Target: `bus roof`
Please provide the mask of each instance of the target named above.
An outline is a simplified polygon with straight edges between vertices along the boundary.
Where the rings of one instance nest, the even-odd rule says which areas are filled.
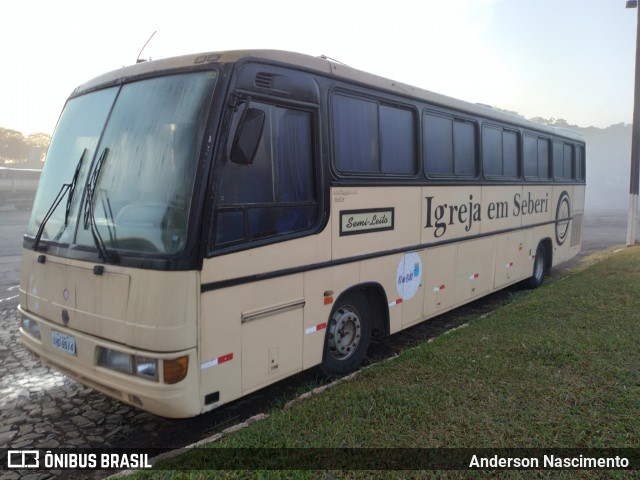
[[[468,102],[355,69],[325,57],[316,57],[304,54],[279,50],[233,50],[235,51],[206,52],[143,62],[115,70],[99,76],[77,87],[71,95],[77,95],[104,85],[117,83],[129,77],[134,77],[193,66],[214,63],[226,64],[246,60],[266,61],[284,65],[289,65],[329,77],[333,77],[380,89],[389,92],[409,97],[486,118],[540,131],[580,141],[584,140],[583,135],[571,129],[551,127],[528,120],[522,117],[504,112],[482,104],[476,104]]]

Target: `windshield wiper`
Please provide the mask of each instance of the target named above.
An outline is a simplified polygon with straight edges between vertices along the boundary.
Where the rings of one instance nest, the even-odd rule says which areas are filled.
[[[68,220],[70,212],[72,202],[79,175],[82,165],[87,149],[85,148],[76,167],[69,189],[68,193],[67,202],[65,210],[65,214],[64,227],[68,226]]]
[[[109,258],[107,248],[96,224],[94,208],[94,199],[95,191],[101,171],[109,151],[108,147],[105,147],[100,156],[93,170],[90,180],[86,186],[84,218],[84,229],[87,230],[90,226],[92,235],[99,257],[109,264]]]
[[[35,251],[37,250],[43,234],[45,226],[64,197],[65,194],[68,194],[65,216],[64,226],[56,237],[57,239],[68,223],[68,217],[71,205],[71,202],[83,160],[87,150],[86,147],[82,153],[75,170],[71,183],[67,183],[63,184],[42,221],[35,237],[32,249]]]
[[[77,182],[87,149],[85,147],[76,167],[71,183],[68,189],[67,198],[64,221],[63,225],[55,236],[53,241],[58,241],[67,227],[68,225],[68,221],[74,194],[76,188]]]

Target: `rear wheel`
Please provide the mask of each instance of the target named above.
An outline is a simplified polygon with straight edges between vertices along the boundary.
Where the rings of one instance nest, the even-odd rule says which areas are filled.
[[[525,282],[528,287],[533,289],[539,287],[543,283],[546,272],[546,251],[545,247],[541,244],[539,244],[536,251],[536,255],[534,261],[532,276]]]
[[[365,296],[360,292],[354,292],[347,295],[337,303],[333,310],[327,326],[323,355],[323,359],[321,367],[325,374],[332,376],[339,376],[353,371],[359,367],[366,354],[371,334],[371,309]]]

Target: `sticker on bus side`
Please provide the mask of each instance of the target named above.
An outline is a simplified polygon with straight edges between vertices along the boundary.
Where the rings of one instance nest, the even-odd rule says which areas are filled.
[[[380,209],[364,209],[358,210],[340,211],[340,236],[376,232],[390,230],[394,230],[394,207]]]
[[[403,301],[411,299],[417,292],[421,284],[422,270],[421,260],[419,254],[415,252],[411,252],[404,255],[399,263],[397,271],[397,288],[398,294]]]

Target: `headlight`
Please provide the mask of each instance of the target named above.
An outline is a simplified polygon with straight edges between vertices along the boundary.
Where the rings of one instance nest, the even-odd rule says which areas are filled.
[[[37,322],[25,316],[22,316],[21,323],[21,328],[30,335],[39,340],[41,339],[40,329]]]
[[[141,377],[156,381],[158,380],[158,374],[157,367],[158,363],[156,359],[148,358],[146,357],[136,356],[134,357],[135,369],[135,374]]]
[[[97,361],[98,365],[112,370],[127,374],[136,376],[150,380],[157,381],[158,377],[157,359],[134,355],[103,347],[98,347],[98,357]]]
[[[133,374],[132,363],[132,356],[123,352],[106,348],[98,347],[99,351],[98,360],[98,365],[126,374]]]

